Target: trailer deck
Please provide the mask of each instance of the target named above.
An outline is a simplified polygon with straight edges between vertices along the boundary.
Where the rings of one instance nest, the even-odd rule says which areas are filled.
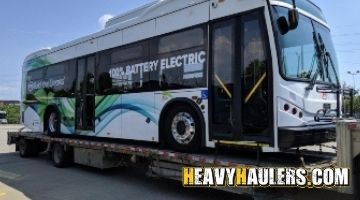
[[[46,144],[47,148],[42,149],[53,153],[52,145],[61,144],[65,149],[70,147],[73,151],[75,163],[104,169],[122,166],[133,166],[145,169],[149,176],[177,180],[182,180],[182,167],[237,167],[246,168],[277,167],[304,168],[311,170],[315,168],[336,167],[342,167],[351,168],[354,176],[353,180],[356,181],[359,175],[358,162],[356,159],[358,144],[360,140],[360,123],[346,122],[338,123],[337,130],[338,138],[337,143],[319,146],[306,147],[295,149],[280,153],[266,153],[260,152],[260,148],[253,147],[249,148],[217,145],[216,149],[205,149],[200,153],[195,154],[183,153],[161,148],[151,145],[110,140],[112,141],[97,140],[93,138],[70,138],[65,135],[58,137],[49,136],[43,133],[33,132],[24,132],[21,130],[13,132],[8,132],[8,144],[16,144],[18,151],[20,140],[22,139],[40,144]],[[248,194],[255,198],[263,199],[265,193],[266,199],[271,197],[272,193],[268,194],[268,191],[263,188],[245,187],[217,187],[213,189],[216,189],[241,194]],[[357,183],[350,187],[317,188],[341,193],[352,194],[356,193]],[[280,190],[274,196],[279,196]],[[348,155],[350,151],[355,155]]]
[[[182,153],[164,149],[160,149],[144,146],[126,144],[100,141],[93,141],[85,139],[80,139],[60,137],[51,137],[42,133],[28,132],[8,132],[8,144],[15,144],[19,137],[23,137],[30,140],[37,140],[46,143],[52,143],[56,142],[73,147],[100,150],[108,152],[131,155],[158,160],[179,163],[185,166],[232,167],[264,167],[268,166],[281,167],[291,166],[292,167],[302,167],[309,168],[318,167],[324,165],[331,166],[335,166],[336,162],[336,154],[328,152],[324,152],[304,150],[297,151],[295,150],[282,153],[260,153],[259,158],[257,158],[257,151],[246,149],[230,149],[227,147],[219,147],[214,150],[207,150],[203,153],[195,154]]]

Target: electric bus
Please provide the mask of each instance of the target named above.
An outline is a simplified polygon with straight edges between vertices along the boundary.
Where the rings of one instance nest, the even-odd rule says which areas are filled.
[[[340,115],[338,66],[329,26],[320,8],[308,0],[160,0],[110,19],[103,30],[57,47],[41,50],[28,56],[23,63],[22,96],[22,123],[34,132],[44,132],[52,136],[61,134],[79,137],[92,137],[158,143],[177,151],[194,152],[206,147],[213,148],[218,144],[225,143],[232,145],[247,144],[258,144],[264,151],[277,152],[296,147],[324,143],[335,139],[334,119]]]

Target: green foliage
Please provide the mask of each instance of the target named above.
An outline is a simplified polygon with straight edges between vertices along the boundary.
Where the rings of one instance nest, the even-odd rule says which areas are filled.
[[[359,117],[360,113],[360,96],[356,96],[354,100],[354,112],[357,117]]]
[[[7,113],[7,119],[9,124],[19,124],[20,122],[20,106],[16,105],[0,105],[0,110],[2,111],[6,111]]]
[[[354,99],[354,110],[355,116],[360,117],[360,96],[355,96]],[[350,100],[347,98],[343,100],[343,111],[345,115],[349,114],[350,112]]]
[[[309,75],[309,71],[302,71],[299,75],[298,77],[302,79],[309,79],[311,75],[310,73]]]

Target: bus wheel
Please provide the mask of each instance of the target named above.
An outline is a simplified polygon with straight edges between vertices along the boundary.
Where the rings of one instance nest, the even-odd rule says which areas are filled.
[[[53,136],[54,136],[60,133],[60,118],[58,113],[55,109],[51,109],[48,113],[47,117],[46,118],[46,127],[45,127],[48,135]]]
[[[24,158],[33,157],[37,156],[38,153],[36,143],[33,141],[27,140],[24,138],[20,138],[19,143],[18,141],[19,152],[20,156]]]
[[[72,151],[68,150],[65,150],[65,147],[59,143],[55,143],[53,146],[51,153],[54,166],[58,168],[63,168],[68,166],[71,165],[72,161]]]
[[[201,146],[201,137],[202,133],[201,128],[199,117],[194,110],[187,106],[182,105],[176,106],[172,109],[170,111],[166,118],[165,126],[166,142],[172,149],[184,152],[195,152],[200,150]]]

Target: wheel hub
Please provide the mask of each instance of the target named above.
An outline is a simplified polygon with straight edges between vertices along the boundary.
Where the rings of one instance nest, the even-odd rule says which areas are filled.
[[[55,113],[51,113],[49,117],[49,122],[48,124],[50,132],[52,133],[56,132],[57,128],[57,121],[58,123],[57,115]]]
[[[193,139],[195,135],[195,121],[194,119],[189,113],[185,112],[181,112],[176,115],[173,119],[171,128],[172,134],[175,140],[180,144],[189,144]]]
[[[186,132],[186,125],[183,121],[179,121],[181,122],[178,122],[177,127],[177,131],[180,135],[184,135]]]

